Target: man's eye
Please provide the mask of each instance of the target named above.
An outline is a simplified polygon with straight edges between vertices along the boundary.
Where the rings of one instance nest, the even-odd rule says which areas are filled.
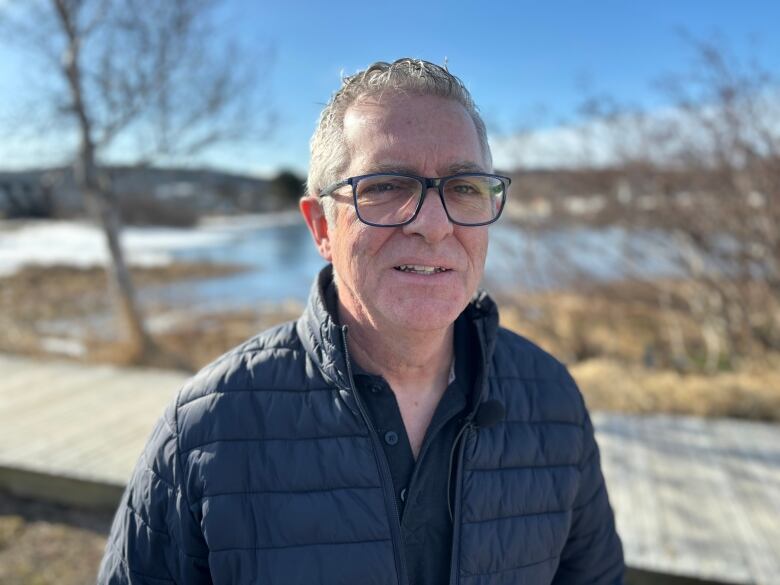
[[[376,193],[390,191],[396,189],[397,185],[390,183],[375,183],[377,184],[368,185],[361,189],[361,193]]]
[[[447,186],[447,191],[459,195],[480,195],[484,194],[484,190],[479,188],[475,185],[470,183],[459,183]]]

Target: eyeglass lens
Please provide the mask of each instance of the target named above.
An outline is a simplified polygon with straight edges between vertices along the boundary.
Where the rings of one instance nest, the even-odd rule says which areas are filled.
[[[423,184],[415,178],[391,175],[378,175],[360,179],[356,186],[356,196],[358,212],[364,221],[380,225],[389,225],[403,223],[410,220],[414,215],[423,192]],[[496,177],[464,175],[452,177],[446,180],[442,187],[446,209],[451,219],[457,222],[467,224],[478,224],[492,221],[500,212],[503,200],[504,183]]]

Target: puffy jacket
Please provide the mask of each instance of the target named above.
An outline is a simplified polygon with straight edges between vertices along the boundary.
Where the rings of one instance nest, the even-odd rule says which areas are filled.
[[[332,274],[329,266],[320,274],[302,318],[262,333],[218,359],[187,382],[155,428],[128,485],[115,518],[100,571],[98,583],[262,584],[309,585],[408,585],[398,516],[386,458],[352,382],[346,328],[339,327],[326,309],[322,293]],[[499,400],[505,408],[504,420],[483,429],[475,425],[476,403],[458,445],[454,479],[454,511],[451,582],[466,585],[576,583],[620,583],[623,576],[623,558],[601,470],[593,429],[581,395],[563,365],[530,342],[498,326],[496,305],[482,292],[465,310],[474,324],[482,350],[478,401]]]

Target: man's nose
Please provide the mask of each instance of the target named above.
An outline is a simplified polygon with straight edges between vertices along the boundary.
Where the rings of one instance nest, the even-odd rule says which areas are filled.
[[[437,187],[430,187],[425,192],[421,208],[415,220],[403,227],[404,233],[411,235],[416,233],[423,236],[428,242],[433,243],[441,240],[452,233],[453,229],[453,225],[450,221],[445,210]]]

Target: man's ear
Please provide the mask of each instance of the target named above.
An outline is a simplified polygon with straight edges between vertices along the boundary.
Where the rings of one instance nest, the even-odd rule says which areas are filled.
[[[321,256],[328,262],[332,262],[332,255],[329,234],[328,223],[320,199],[313,196],[304,196],[299,203],[299,207],[308,228],[314,240],[316,246]]]

